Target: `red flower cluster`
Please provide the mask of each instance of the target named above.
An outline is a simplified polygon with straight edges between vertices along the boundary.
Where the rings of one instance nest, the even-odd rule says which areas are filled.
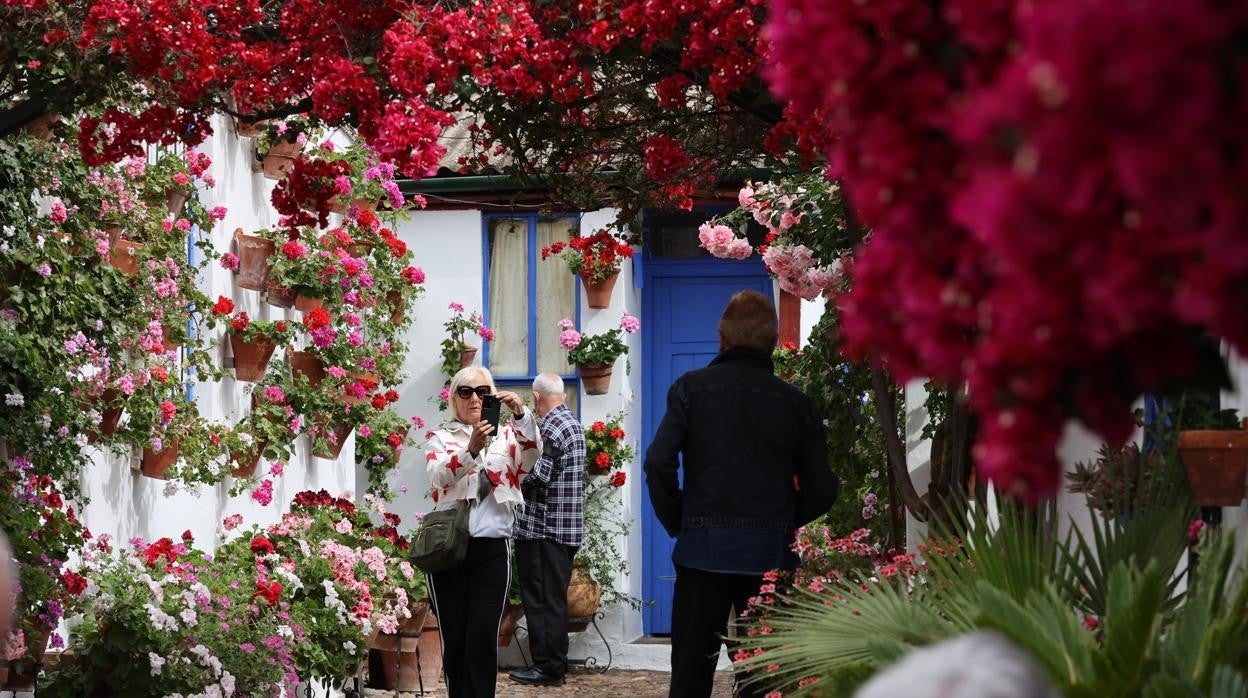
[[[179,550],[185,550],[181,545],[175,545],[169,537],[163,537],[147,546],[140,554],[148,566],[152,566],[163,557],[169,565],[177,561]]]
[[[275,550],[273,543],[266,537],[262,535],[258,535],[253,537],[250,544],[250,548],[253,553],[257,555],[265,555],[273,553]]]
[[[1198,334],[1209,331],[1248,351],[1248,284],[1247,191],[1248,95],[1241,78],[1231,87],[1226,76],[1248,76],[1248,56],[1234,47],[1248,26],[1248,7],[1234,3],[1095,3],[1061,0],[1032,5],[987,0],[950,0],[918,4],[901,0],[776,0],[768,27],[772,87],[808,122],[828,130],[829,175],[838,178],[872,237],[855,256],[852,291],[840,302],[847,351],[883,362],[900,381],[923,376],[969,386],[971,407],[982,423],[976,457],[979,468],[1007,491],[1033,500],[1054,492],[1061,473],[1054,452],[1068,417],[1076,417],[1110,441],[1122,442],[1132,431],[1131,405],[1138,395],[1196,375]]]
[[[303,319],[303,323],[308,330],[312,330],[328,326],[330,322],[330,317],[328,313],[324,308],[318,307],[306,313]]]
[[[619,270],[622,260],[633,256],[632,248],[603,229],[590,236],[575,236],[565,243],[561,241],[542,248],[541,257],[544,261],[552,255],[561,255],[571,271],[583,277],[599,280]]]
[[[255,584],[256,591],[251,598],[261,598],[270,606],[276,606],[280,598],[283,587],[279,582],[273,581],[262,581],[258,580]]]
[[[678,176],[690,163],[690,159],[678,142],[666,135],[658,135],[649,139],[643,147],[644,161],[647,174],[653,179],[660,182],[666,182]]]
[[[351,175],[351,164],[340,160],[332,161],[314,157],[300,156],[285,178],[281,180],[271,193],[271,201],[275,209],[286,218],[286,227],[293,229],[311,225],[328,226],[328,218],[332,204],[339,194],[335,184],[336,177]]]
[[[325,489],[316,492],[310,491],[303,491],[296,494],[292,501],[292,508],[299,507],[303,508],[324,507],[330,507],[338,509],[347,515],[353,517],[356,511],[355,504],[348,500],[330,495]]]
[[[234,309],[234,303],[231,298],[223,296],[219,296],[217,301],[214,305],[212,310],[215,315],[220,315],[222,316],[230,314]]]

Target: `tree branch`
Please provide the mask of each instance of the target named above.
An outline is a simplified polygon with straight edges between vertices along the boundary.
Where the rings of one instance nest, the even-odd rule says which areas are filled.
[[[872,369],[871,374],[872,385],[881,424],[885,435],[886,453],[891,471],[896,479],[904,504],[919,521],[926,521],[928,517],[928,507],[917,492],[910,475],[906,462],[905,453],[895,416],[896,407],[893,401],[890,382],[886,375],[881,371]]]

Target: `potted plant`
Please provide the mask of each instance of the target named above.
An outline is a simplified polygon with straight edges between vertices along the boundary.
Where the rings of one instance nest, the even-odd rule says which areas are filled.
[[[309,139],[314,136],[313,120],[304,116],[292,116],[284,119],[265,122],[256,141],[256,150],[262,162],[264,176],[269,179],[281,180],[293,169],[295,161]]]
[[[277,347],[289,345],[295,335],[285,320],[271,321],[253,321],[244,310],[229,316],[234,308],[233,300],[220,295],[213,307],[213,314],[223,318],[228,317],[228,335],[234,359],[235,378],[240,381],[253,382],[262,379],[266,372],[269,361]]]
[[[492,341],[494,334],[484,323],[482,316],[475,310],[465,318],[463,305],[453,301],[447,306],[453,313],[443,325],[448,335],[441,343],[442,367],[444,375],[451,376],[460,369],[471,364],[479,349],[468,344],[465,339],[466,332],[475,332],[485,342]]]
[[[638,319],[624,311],[619,327],[597,335],[583,335],[576,330],[571,320],[565,318],[558,323],[562,329],[559,342],[568,352],[568,361],[576,366],[586,393],[590,395],[601,395],[606,393],[609,387],[613,364],[622,355],[628,353],[628,347],[623,338],[624,334],[636,332],[641,325]]]
[[[259,230],[252,234],[245,234],[241,228],[236,228],[234,235],[236,246],[235,262],[232,266],[238,275],[238,283],[241,288],[259,291],[268,291],[269,260],[275,251],[275,241],[280,236],[272,230]]]
[[[792,381],[796,376],[803,357],[803,352],[794,342],[786,341],[781,343],[772,351],[772,358],[775,375],[786,381]]]
[[[295,293],[295,308],[305,312],[329,303],[333,307],[341,304],[344,293],[358,284],[359,275],[366,272],[367,266],[363,261],[352,257],[339,237],[334,234],[316,235],[315,229],[305,228],[292,231],[284,241],[276,242],[276,253],[270,259],[269,284]]]
[[[560,241],[542,248],[540,257],[544,260],[555,254],[562,257],[569,270],[580,278],[587,294],[589,308],[601,309],[608,307],[612,291],[623,260],[632,256],[632,248],[612,235],[607,230],[603,229],[590,236],[575,236],[565,243]]]
[[[629,595],[616,585],[617,574],[626,572],[628,564],[620,552],[620,541],[626,540],[630,528],[617,492],[627,483],[627,476],[622,467],[633,458],[633,448],[623,442],[624,434],[620,427],[624,415],[620,413],[609,417],[606,421],[593,423],[586,432],[588,464],[584,475],[584,537],[574,559],[575,574],[568,590],[569,617],[581,619],[573,630],[581,630],[596,603],[624,603],[636,609],[640,607],[640,600]],[[607,464],[601,474],[589,467],[605,460]]]
[[[394,178],[395,168],[388,163],[382,163],[371,148],[359,138],[343,145],[326,140],[304,153],[295,164],[294,168],[274,192],[274,205],[281,214],[296,217],[300,225],[318,221],[322,227],[327,226],[327,213],[351,214],[380,207],[398,212],[404,207],[405,199]]]
[[[389,473],[396,469],[402,452],[409,443],[410,423],[387,407],[398,399],[398,393],[392,389],[384,393],[378,392],[371,399],[368,405],[357,407],[355,411],[363,417],[356,429],[356,460],[368,474],[369,492],[379,495],[387,491],[386,478]]]
[[[624,413],[609,414],[605,421],[594,421],[585,433],[586,443],[586,472],[590,475],[608,475],[632,461],[634,454],[633,447],[624,441],[626,434],[622,428]]]
[[[1183,429],[1178,433],[1177,442],[1179,454],[1187,474],[1194,501],[1201,506],[1239,506],[1245,497],[1245,488],[1248,481],[1248,417],[1241,422],[1233,409],[1220,410],[1216,409],[1197,411],[1193,419],[1179,419]],[[1185,409],[1183,414],[1191,414]]]

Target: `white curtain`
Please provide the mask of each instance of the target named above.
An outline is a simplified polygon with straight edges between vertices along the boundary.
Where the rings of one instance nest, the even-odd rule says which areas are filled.
[[[562,318],[575,319],[575,284],[579,283],[576,277],[570,274],[561,259],[549,259],[537,264],[536,298],[537,302],[537,372],[573,373],[573,367],[568,363],[566,350],[558,343],[561,330],[557,323]],[[575,218],[539,220],[537,224],[537,244],[538,250],[557,241],[568,241],[577,225]]]
[[[493,222],[490,238],[490,325],[496,336],[490,347],[490,370],[496,377],[525,376],[529,373],[528,358],[529,349],[528,320],[529,308],[527,282],[528,258],[528,232],[527,221],[520,219],[498,219]]]

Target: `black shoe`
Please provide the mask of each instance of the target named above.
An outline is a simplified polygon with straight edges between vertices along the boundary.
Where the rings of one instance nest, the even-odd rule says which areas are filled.
[[[549,675],[536,668],[526,668],[509,672],[509,677],[515,682],[526,685],[543,686],[561,686],[565,684],[565,677]]]

